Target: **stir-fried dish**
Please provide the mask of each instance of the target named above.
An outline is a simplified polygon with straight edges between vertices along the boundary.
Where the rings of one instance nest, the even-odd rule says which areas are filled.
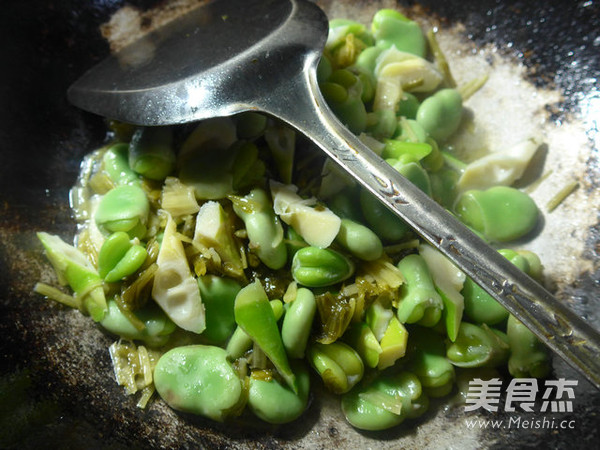
[[[222,421],[248,411],[269,423],[284,423],[300,418],[310,401],[310,380],[319,379],[328,390],[340,397],[342,411],[351,425],[364,430],[383,430],[424,414],[431,398],[448,396],[467,379],[499,377],[545,377],[550,371],[549,355],[534,335],[436,249],[421,240],[411,229],[292,128],[260,113],[250,112],[183,126],[146,128],[110,121],[110,143],[89,155],[70,198],[79,227],[74,246],[44,232],[37,233],[62,288],[38,282],[36,292],[83,312],[116,339],[109,349],[117,382],[145,408],[155,391],[172,408]],[[338,118],[374,152],[495,247],[504,256],[533,278],[542,279],[542,264],[534,252],[509,248],[509,243],[530,233],[538,221],[538,207],[526,193],[511,186],[521,177],[541,142],[533,138],[465,164],[447,143],[463,123],[463,102],[485,83],[485,77],[456,84],[432,31],[424,33],[419,25],[393,9],[376,12],[370,27],[348,20],[331,20],[327,44],[317,73],[321,91]]]

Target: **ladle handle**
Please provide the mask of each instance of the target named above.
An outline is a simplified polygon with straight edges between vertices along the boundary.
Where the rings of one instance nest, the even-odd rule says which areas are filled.
[[[546,290],[487,244],[439,205],[369,149],[339,122],[328,107],[319,90],[313,63],[304,73],[303,87],[298,79],[279,90],[284,94],[271,96],[264,109],[289,123],[314,142],[365,188],[378,198],[382,203],[406,222],[428,242],[438,249],[534,333],[538,338],[590,381],[596,388],[600,389],[600,334]]]

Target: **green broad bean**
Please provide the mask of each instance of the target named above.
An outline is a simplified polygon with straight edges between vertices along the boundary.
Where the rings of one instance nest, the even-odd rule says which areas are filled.
[[[259,157],[259,152],[257,147],[254,143],[245,141],[238,141],[229,149],[235,156],[231,170],[233,190],[244,190],[257,184],[262,178],[266,170],[264,162]]]
[[[427,50],[427,45],[425,37],[419,25],[415,22],[409,19],[397,11],[390,9],[380,9],[374,16],[372,22],[372,32],[378,47],[387,48],[394,46],[399,50],[413,54],[424,58]]]
[[[249,111],[235,115],[237,136],[239,139],[250,140],[254,140],[263,134],[267,126],[268,120],[265,114]]]
[[[98,267],[100,276],[108,283],[116,282],[125,278],[135,273],[142,265],[145,261],[148,255],[146,250],[143,246],[136,244],[132,244],[127,233],[121,231],[112,234],[106,239],[101,248],[98,257]]]
[[[466,275],[459,269],[446,257],[440,252],[429,245],[419,245],[419,253],[425,261],[429,269],[436,289],[443,301],[443,320],[441,321],[445,326],[445,333],[451,341],[455,340],[458,333],[464,310],[464,299],[460,292],[463,287]]]
[[[407,369],[418,377],[423,388],[426,388],[429,396],[434,397],[443,396],[447,394],[452,388],[455,377],[455,371],[453,365],[446,359],[446,351],[444,342],[441,337],[431,332],[431,330],[419,327],[414,327],[409,330],[409,356],[410,360]]]
[[[505,242],[514,240],[524,236],[534,229],[538,219],[539,211],[534,201],[525,193],[511,187],[503,186],[495,186],[484,191],[470,190],[462,193],[457,200],[454,210],[461,221],[483,235],[487,240],[495,242]]]
[[[244,398],[243,393],[242,383],[236,371],[228,360],[225,350],[215,346],[197,345],[175,347],[160,357],[154,370],[154,384],[158,393],[170,407],[177,410],[200,415],[220,422],[237,412]]]
[[[417,376],[409,372],[404,371],[399,373],[382,375],[366,386],[358,386],[342,397],[342,410],[349,423],[357,429],[372,431],[384,430],[398,425],[408,418],[413,418],[423,413],[428,404],[422,391],[422,387]]]
[[[361,209],[369,228],[379,236],[383,241],[392,242],[401,241],[411,230],[407,223],[398,217],[386,207],[375,197],[365,189],[360,189],[360,203]]]
[[[123,185],[134,184],[139,185],[141,182],[138,175],[130,168],[128,160],[128,144],[123,143],[119,143],[110,147],[103,156],[102,162],[104,171],[108,174],[109,178],[117,185]]]
[[[288,386],[284,385],[274,378],[269,381],[250,377],[248,397],[248,405],[251,411],[259,418],[269,423],[276,424],[288,423],[298,418],[307,409],[310,386],[310,377],[306,366],[302,363],[296,361],[292,363],[292,368],[297,379],[298,391],[297,393],[291,390]]]
[[[395,114],[400,117],[404,117],[410,120],[415,120],[420,103],[416,96],[408,92],[403,92],[400,100],[398,104],[398,108]]]
[[[344,19],[333,19],[329,24],[329,35],[326,47],[327,53],[330,57],[333,65],[336,67],[348,67],[354,63],[358,54],[365,48],[374,44],[374,38],[364,25],[355,21]]]
[[[369,74],[374,77],[375,68],[377,63],[377,59],[384,49],[379,47],[368,47],[359,54],[355,63],[353,66],[364,72]]]
[[[408,224],[398,217],[385,206],[374,196],[363,188],[360,192],[360,203],[363,214],[370,229],[378,235],[382,240],[391,242],[398,241],[406,237],[411,230]],[[431,195],[431,186],[428,175],[424,169],[416,162],[410,162],[405,164],[399,163],[395,164],[394,168],[410,181],[422,190],[428,195]]]
[[[383,246],[378,236],[367,227],[359,223],[349,219],[342,219],[339,231],[335,241],[350,252],[353,256],[366,261],[372,261],[381,257],[383,253]]]
[[[125,254],[103,279],[109,283],[116,282],[125,278],[137,272],[146,260],[148,255],[146,250],[142,245],[131,245]]]
[[[163,180],[175,169],[176,156],[173,147],[173,136],[171,127],[143,127],[137,129],[134,133],[130,141],[128,159],[131,169],[147,178],[158,181]]]
[[[397,266],[405,277],[406,282],[400,287],[399,296],[399,302],[397,312],[397,316],[401,323],[418,323],[425,326],[433,326],[438,322],[442,315],[443,303],[442,299],[436,290],[430,273],[423,257],[417,254],[411,254],[400,260]]]
[[[525,250],[517,250],[517,253],[527,261],[528,269],[526,272],[527,274],[536,280],[540,281],[543,276],[543,266],[540,259],[538,255],[531,251]]]
[[[432,198],[438,203],[447,209],[451,209],[454,206],[457,195],[456,185],[460,176],[458,172],[449,168],[443,167],[439,170],[429,174],[432,190]]]
[[[354,66],[349,69],[354,73],[355,73],[361,83],[362,87],[361,99],[363,103],[367,104],[371,102],[374,98],[376,90],[376,80],[372,73],[362,69],[362,68]],[[388,126],[393,126],[388,123]]]
[[[421,124],[417,120],[409,119],[405,119],[401,116],[394,138],[398,140],[415,143],[426,143],[429,137],[427,132]]]
[[[416,120],[431,137],[437,141],[443,141],[450,137],[458,128],[461,122],[462,116],[462,98],[459,92],[454,89],[442,89],[424,100],[419,107],[416,116]]]
[[[372,35],[363,24],[359,23],[359,22],[347,19],[336,18],[329,21],[329,29],[332,36],[331,43],[327,45],[330,49],[331,46],[340,45],[348,34],[352,34],[362,41],[365,45],[370,46],[374,45],[374,39]]]
[[[409,225],[388,209],[374,196],[370,192],[365,189],[360,189],[360,205],[366,221],[372,231],[384,241],[389,242],[396,242],[405,238],[410,231]]]
[[[509,312],[470,278],[466,278],[462,292],[465,306],[465,313],[470,319],[476,323],[484,323],[488,325],[495,325],[504,323],[509,316]],[[529,262],[531,260],[536,274],[539,274],[541,267],[538,256],[531,252],[523,252],[510,249],[501,249],[499,252],[521,270],[527,274],[532,276],[532,273]]]
[[[385,146],[382,152],[382,158],[389,162],[390,159],[403,164],[411,162],[417,162],[428,156],[432,152],[432,148],[430,144],[423,142],[413,142],[394,139],[387,139],[385,142]]]
[[[551,367],[550,359],[547,350],[535,335],[525,326],[512,315],[510,315],[507,322],[507,337],[510,348],[510,355],[508,361],[508,368],[511,375],[518,378],[529,377],[542,378],[546,376],[550,373]]]
[[[224,342],[232,335],[236,328],[234,313],[234,305],[235,299],[241,288],[240,283],[233,279],[208,274],[198,277],[198,284],[203,304],[204,304],[206,317],[206,327],[202,335],[211,342],[219,344]]]
[[[285,313],[281,329],[281,336],[286,351],[289,357],[294,358],[303,358],[317,308],[314,294],[309,290],[305,288],[298,288],[295,300],[287,305],[287,310]]]
[[[350,129],[354,134],[359,134],[365,130],[367,123],[367,113],[362,99],[363,85],[360,78],[349,70],[345,69],[338,69],[333,72],[327,81],[321,84],[322,93],[332,110],[344,125]]]
[[[464,299],[458,291],[450,292],[445,292],[438,287],[438,292],[442,298],[444,307],[443,314],[443,320],[438,323],[444,323],[447,336],[453,342],[457,337],[464,310]]]
[[[105,240],[98,255],[98,270],[99,274],[103,279],[110,272],[125,255],[131,246],[132,244],[128,234],[122,231],[113,233]]]
[[[421,162],[422,166],[430,173],[434,173],[440,170],[444,167],[445,162],[444,157],[439,149],[439,147],[436,142],[436,141],[429,137],[426,139],[426,143],[431,146],[432,150]]]
[[[308,246],[308,245],[299,233],[295,231],[293,227],[288,226],[285,231],[286,238],[286,242],[288,258],[293,258],[296,252],[301,249]]]
[[[295,377],[290,367],[274,313],[263,287],[258,279],[241,289],[235,298],[234,309],[235,321],[250,337],[254,343],[258,345],[273,364],[279,373],[294,392],[298,391]]]
[[[160,347],[166,344],[170,336],[175,331],[176,326],[156,304],[151,304],[141,309],[135,311],[135,316],[142,322],[144,326],[141,330],[135,327],[127,317],[123,314],[115,301],[111,299],[107,301],[107,313],[100,322],[103,328],[112,333],[126,339],[144,341],[149,347]]]
[[[243,203],[234,202],[233,207],[235,213],[244,221],[249,239],[249,245],[264,264],[270,268],[276,270],[281,268],[287,263],[287,249],[283,238],[284,234],[283,228],[278,218],[275,214],[270,201],[264,189],[256,188],[243,198]]]
[[[265,140],[272,155],[283,183],[288,184],[292,183],[292,176],[295,152],[296,144],[296,132],[288,126],[282,125],[272,126],[267,127],[264,133]]]
[[[317,79],[319,83],[326,81],[331,75],[333,71],[332,65],[330,60],[327,55],[323,54],[318,64],[317,69]]]
[[[91,264],[80,250],[66,243],[59,237],[43,232],[38,232],[37,236],[44,248],[46,256],[52,265],[61,284],[68,284],[78,297],[82,299],[83,307],[96,323],[103,319],[107,310],[107,306],[101,278]]]
[[[367,367],[372,368],[377,367],[379,360],[379,355],[383,352],[377,338],[369,326],[364,322],[357,322],[350,324],[343,336],[343,340],[354,349],[355,349],[360,356]]]
[[[375,138],[381,140],[391,138],[395,133],[398,123],[396,115],[392,109],[382,109],[367,113],[366,132]]]
[[[193,188],[197,199],[208,200],[215,200],[220,199],[234,192],[232,171],[237,155],[234,150],[237,144],[236,128],[232,118],[217,118],[201,121],[182,144],[178,157],[177,163],[179,168],[178,177],[182,183]]]
[[[426,170],[417,162],[409,162],[407,163],[397,162],[391,165],[400,173],[429,196],[432,194],[429,176]]]
[[[499,249],[498,252],[521,270],[527,274],[529,274],[530,271],[528,259],[523,256],[515,250],[511,249]]]
[[[106,193],[101,199],[95,214],[94,219],[99,228],[111,232],[125,231],[132,238],[137,237],[141,239],[146,235],[146,224],[149,212],[149,202],[144,191],[141,187],[133,185],[120,185]]]
[[[348,187],[333,195],[332,197],[327,200],[327,205],[331,211],[333,211],[338,217],[352,220],[356,222],[361,223],[364,219],[359,205],[356,201],[356,197],[358,194],[356,187]]]
[[[446,354],[451,363],[456,366],[465,368],[476,367],[497,367],[502,364],[506,363],[509,355],[509,345],[506,335],[497,330],[492,329],[485,325],[479,326],[465,322],[461,322],[458,335],[455,341],[448,346]]]
[[[328,248],[324,249],[310,246],[301,249],[296,252],[292,260],[291,271],[293,278],[298,284],[309,287],[321,287],[332,286],[345,280],[351,276],[354,272],[354,265],[350,260],[340,253]]]
[[[307,353],[309,362],[323,380],[325,385],[328,390],[336,394],[342,394],[349,391],[353,387],[362,379],[364,372],[364,364],[358,353],[354,349],[342,342],[338,341],[329,344],[324,344],[317,342],[313,343],[309,348]]]

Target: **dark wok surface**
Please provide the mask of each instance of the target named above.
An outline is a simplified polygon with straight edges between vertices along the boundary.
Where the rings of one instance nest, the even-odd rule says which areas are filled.
[[[225,447],[237,444],[262,448],[277,448],[304,436],[312,426],[321,406],[316,400],[302,425],[278,429],[245,425],[215,425],[200,419],[183,417],[192,426],[149,430],[143,424],[144,420],[158,422],[162,409],[141,413],[109,376],[97,389],[89,390],[84,379],[97,370],[110,373],[110,361],[106,347],[112,339],[96,330],[89,339],[102,343],[95,353],[86,353],[90,348],[83,327],[74,319],[70,334],[77,345],[65,345],[54,326],[67,311],[30,293],[46,267],[34,232],[44,230],[70,240],[75,228],[68,207],[68,191],[75,181],[82,157],[104,141],[104,120],[76,110],[66,102],[66,88],[86,69],[108,54],[109,48],[97,29],[117,9],[126,4],[147,8],[153,1],[51,0],[3,1],[0,17],[0,126],[0,359],[0,447],[10,444],[20,448],[156,448],[166,445],[187,448],[200,446]],[[438,14],[443,24],[464,23],[467,35],[477,46],[493,42],[504,48],[528,67],[528,76],[535,84],[555,86],[565,94],[565,101],[551,107],[551,116],[560,121],[583,106],[580,102],[599,88],[598,81],[589,81],[600,73],[600,4],[590,1],[445,1],[425,0],[418,2],[429,13]],[[598,440],[600,401],[596,392],[576,400],[574,412],[566,417],[576,419],[575,430],[505,430],[497,447],[534,447],[544,442],[553,448],[594,448]],[[600,247],[600,224],[589,232],[586,257],[596,260],[594,271],[584,273],[564,292],[582,306],[600,298],[598,251]],[[320,447],[353,447],[332,423]],[[588,162],[591,189],[598,187],[598,148]],[[598,139],[598,129],[591,125],[587,132],[592,146]],[[581,311],[597,323],[598,312],[585,311],[585,305]],[[406,430],[384,437],[388,440],[401,436]],[[490,443],[501,433],[490,431]],[[400,1],[400,5],[412,7],[417,3]],[[160,433],[171,434],[167,441]]]

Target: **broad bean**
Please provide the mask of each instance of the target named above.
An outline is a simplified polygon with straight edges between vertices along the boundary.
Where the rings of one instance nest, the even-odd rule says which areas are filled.
[[[454,342],[448,346],[446,354],[448,358],[455,366],[468,368],[471,367],[496,367],[507,362],[509,354],[509,347],[507,338],[505,334],[497,330],[492,329],[485,325],[479,326],[465,322],[461,322],[458,335]]]
[[[444,396],[449,393],[452,388],[455,377],[455,371],[453,366],[446,357],[446,351],[444,343],[442,339],[430,330],[419,327],[414,327],[409,330],[409,359],[408,370],[416,375],[419,379],[423,388],[426,388],[428,395],[434,397]]]
[[[141,182],[139,176],[130,168],[128,160],[128,145],[124,143],[117,143],[109,148],[104,155],[102,162],[104,171],[108,174],[109,178],[117,185],[134,184],[139,185]]]
[[[252,111],[248,111],[235,116],[236,122],[237,137],[241,139],[254,140],[263,134],[267,126],[268,120],[266,115]]]
[[[419,107],[416,116],[416,120],[431,137],[437,141],[444,141],[454,133],[458,128],[461,122],[462,114],[462,98],[459,92],[454,89],[442,89],[424,100]]]
[[[395,133],[398,124],[395,111],[388,109],[382,109],[380,110],[374,111],[367,114],[366,132],[375,138],[381,140],[391,138]]]
[[[235,299],[241,288],[240,283],[231,278],[220,277],[215,275],[205,275],[198,277],[198,284],[205,309],[206,319],[206,327],[202,335],[210,341],[219,344],[224,342],[234,331],[236,327],[234,312],[234,305]]]
[[[107,300],[107,311],[105,316],[100,322],[103,328],[112,333],[126,339],[135,340],[141,340],[151,347],[160,347],[166,344],[170,336],[175,331],[176,326],[164,313],[158,306],[152,303],[139,310],[135,311],[135,315],[144,325],[142,329],[136,328],[126,316],[121,311],[114,299]]]
[[[321,377],[327,389],[336,394],[341,394],[347,392],[362,379],[364,371],[364,365],[361,358],[355,350],[343,342],[337,341],[330,344],[324,344],[316,342],[311,345],[308,350],[308,359],[311,365]]]
[[[290,422],[298,418],[306,409],[308,403],[310,384],[310,378],[309,373],[304,363],[296,361],[291,364],[297,381],[298,391],[294,392],[288,386],[281,383],[276,379],[266,380],[250,377],[248,397],[248,406],[255,415],[264,421],[275,424],[280,424]]]
[[[241,202],[234,202],[233,208],[236,214],[244,221],[248,236],[250,248],[254,250],[261,261],[271,269],[279,269],[283,267],[287,260],[287,252],[285,244],[283,227],[274,212],[270,201],[264,189],[256,188],[243,198]]]
[[[349,219],[342,219],[340,229],[336,238],[336,242],[340,244],[354,256],[365,261],[372,261],[380,258],[383,253],[383,246],[378,236],[366,226]]]
[[[110,235],[103,244],[98,255],[98,268],[100,276],[104,278],[105,281],[110,283],[119,281],[134,273],[140,268],[147,258],[147,252],[145,248],[138,244],[132,244],[128,234],[122,231],[120,231]]]
[[[382,375],[366,386],[358,386],[342,397],[342,410],[349,423],[356,428],[364,430],[384,430],[398,425],[408,418],[413,418],[424,412],[428,404],[417,375],[404,371],[397,374],[390,374]]]
[[[418,109],[420,104],[419,101],[415,95],[408,92],[403,92],[401,99],[398,105],[398,108],[396,112],[397,116],[404,117],[408,119],[415,120]]]
[[[311,291],[305,288],[299,288],[296,293],[296,297],[291,303],[287,305],[287,310],[284,316],[281,331],[282,340],[287,353],[292,358],[303,358],[316,311],[316,303],[314,295]]]
[[[531,377],[542,378],[548,375],[551,369],[550,361],[547,350],[533,333],[512,315],[510,315],[507,324],[507,337],[510,348],[510,355],[508,361],[508,368],[511,375],[518,378],[527,377]]]
[[[380,9],[374,16],[372,22],[372,31],[378,47],[387,48],[394,46],[401,51],[407,52],[421,57],[425,57],[426,51],[426,40],[420,27],[416,22],[410,20],[398,11],[390,9]]]
[[[296,252],[292,260],[291,271],[294,280],[301,285],[309,287],[321,287],[330,286],[341,282],[350,277],[354,271],[354,265],[350,260],[340,253],[328,248],[324,249],[310,246],[301,249]]]
[[[537,222],[539,213],[536,204],[527,194],[512,187],[496,186],[483,191],[471,190],[462,193],[457,200],[454,210],[461,221],[483,235],[486,239],[496,242],[505,242],[517,239],[524,236],[534,228]]]
[[[131,169],[147,178],[160,181],[165,179],[174,170],[176,158],[173,146],[173,140],[172,129],[169,127],[141,127],[135,131],[130,141],[128,159]]]
[[[323,95],[336,115],[353,133],[358,134],[365,130],[367,123],[367,113],[362,99],[363,87],[363,83],[360,78],[349,70],[345,69],[339,69],[334,71],[326,82],[321,83],[321,88]]]
[[[95,221],[99,228],[112,232],[124,231],[132,238],[137,237],[141,239],[146,235],[146,224],[149,212],[149,202],[144,191],[140,187],[133,185],[120,185],[109,191],[102,197],[100,201],[94,217]]]
[[[408,224],[398,217],[386,207],[381,202],[365,189],[361,189],[360,196],[360,205],[365,218],[371,230],[375,232],[382,240],[391,242],[398,241],[405,237],[409,233],[411,229]],[[431,188],[428,176],[419,164],[413,162],[406,164],[398,164],[394,166],[400,173],[430,196]]]
[[[441,317],[443,302],[440,296],[436,290],[428,268],[422,256],[415,254],[404,257],[397,265],[407,281],[400,287],[397,315],[401,323],[419,323],[425,326],[432,326],[436,324]]]
[[[488,325],[496,325],[505,322],[509,316],[509,312],[470,278],[467,278],[462,292],[465,304],[465,314],[476,323],[484,323]],[[510,249],[502,249],[498,251],[520,269],[531,276],[529,261],[530,259],[534,265],[534,270],[538,273],[541,267],[536,266],[536,259],[539,263],[539,258],[531,252],[526,252],[527,258],[517,251]]]
[[[236,371],[228,360],[225,350],[219,347],[202,345],[191,345],[174,348],[160,357],[154,370],[154,384],[159,395],[174,409],[204,416],[221,422],[238,411],[243,399],[242,383]]]
[[[379,360],[379,355],[383,352],[377,338],[369,326],[364,322],[357,322],[350,325],[343,336],[343,340],[356,350],[367,367],[373,368],[377,367]]]

